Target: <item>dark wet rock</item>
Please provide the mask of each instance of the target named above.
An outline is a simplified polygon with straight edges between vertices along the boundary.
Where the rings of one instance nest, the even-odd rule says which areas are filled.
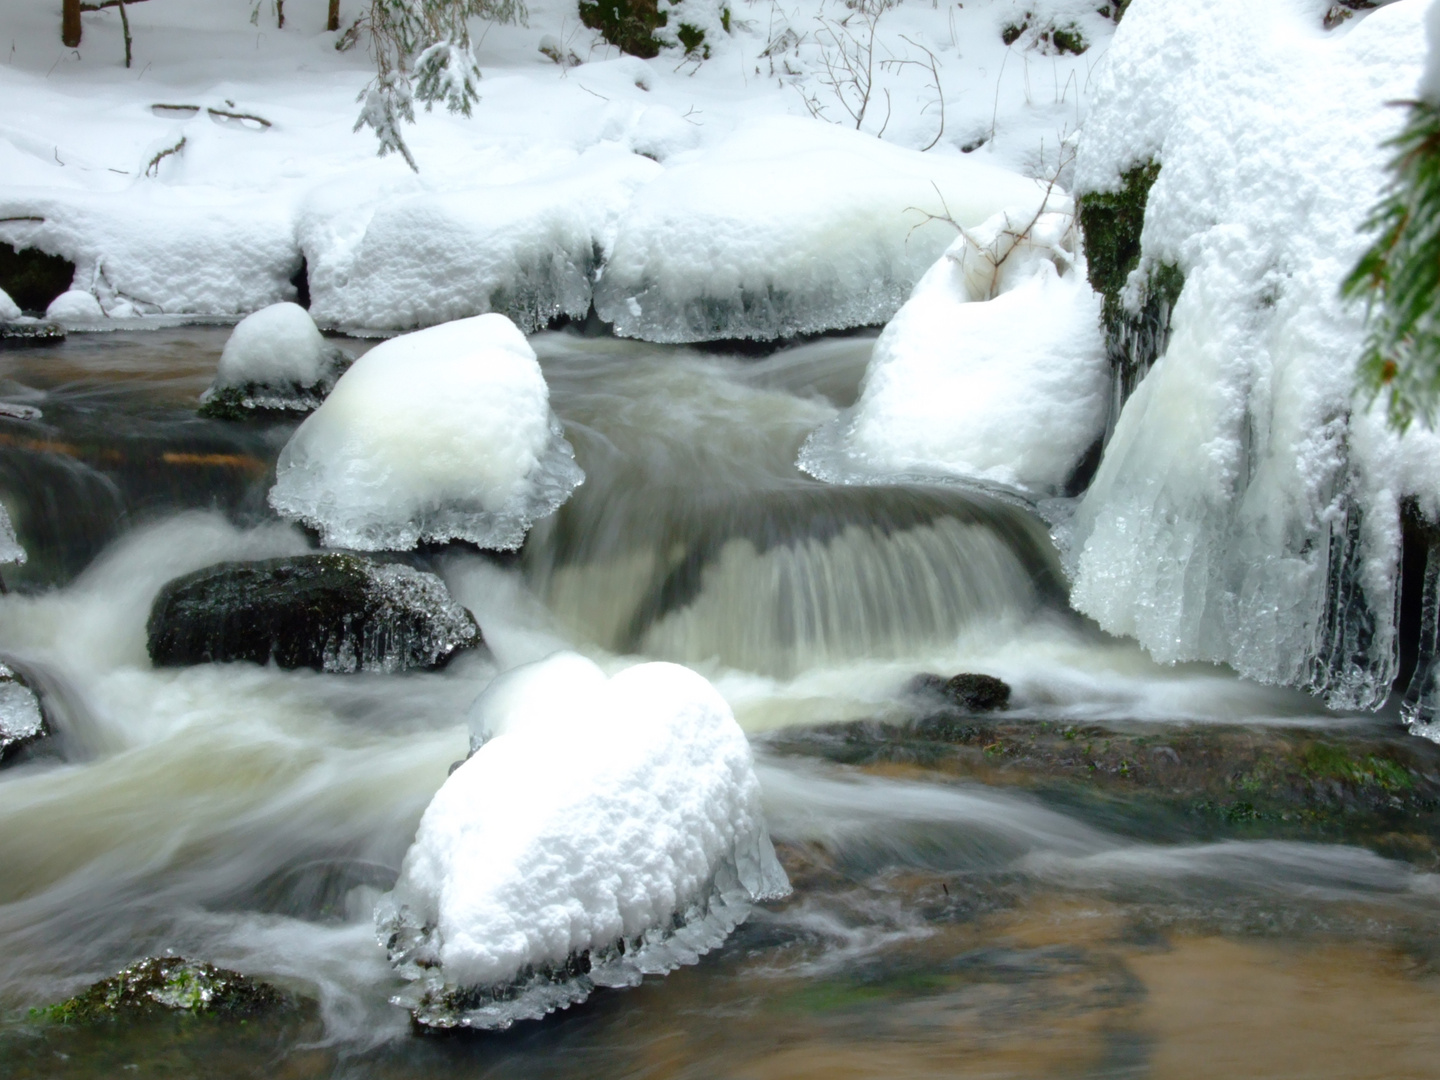
[[[113,1019],[162,1014],[211,1015],[243,1020],[296,1007],[293,999],[284,992],[245,975],[179,957],[151,958],[142,960],[69,999],[32,1012],[34,1018],[61,1024],[91,1024]]]
[[[1011,692],[1009,685],[997,678],[982,674],[962,673],[949,678],[924,672],[912,679],[907,688],[911,694],[925,698],[938,698],[955,707],[973,713],[991,712],[1008,708]]]
[[[668,14],[660,9],[657,0],[579,0],[579,18],[586,27],[599,31],[604,39],[629,54],[643,58],[652,58],[659,54],[661,43],[654,37],[655,31],[667,25]]]
[[[24,678],[4,663],[0,663],[0,763],[9,760],[48,736],[49,730],[39,697]]]
[[[235,661],[272,662],[285,669],[306,667],[328,672],[390,672],[443,667],[458,651],[482,644],[481,632],[471,613],[453,600],[439,577],[402,565],[345,553],[325,553],[252,562],[219,564],[171,581],[162,589],[153,606],[147,628],[150,657],[159,666]]]
[[[48,254],[36,248],[17,248],[9,243],[0,243],[0,289],[9,295],[20,308],[28,312],[44,312],[54,299],[71,288],[75,272],[74,264],[60,256]]]
[[[1053,721],[973,717],[938,708],[907,723],[856,722],[782,731],[765,740],[774,752],[810,755],[861,768],[906,765],[987,784],[1028,790],[1114,831],[1142,836],[1149,841],[1273,837],[1354,843],[1433,869],[1440,869],[1440,745],[1405,734],[1372,728],[1320,730],[1280,726],[1071,724]]]
[[[353,359],[338,348],[330,352],[325,372],[319,380],[310,384],[292,383],[276,386],[253,382],[235,386],[212,385],[202,396],[198,414],[206,418],[227,420],[272,419],[286,416],[297,417],[313,412],[329,394],[340,377],[353,364]]]
[[[57,344],[66,340],[66,331],[57,323],[32,319],[12,321],[0,321],[0,348],[38,346]]]

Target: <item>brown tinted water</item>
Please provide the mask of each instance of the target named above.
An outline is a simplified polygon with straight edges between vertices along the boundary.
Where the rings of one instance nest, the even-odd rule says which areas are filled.
[[[226,331],[192,328],[76,337],[58,349],[0,353],[0,397],[39,405],[40,423],[0,420],[0,492],[32,556],[0,603],[0,651],[34,671],[62,731],[52,750],[0,772],[0,1076],[869,1078],[914,1077],[1402,1077],[1439,1075],[1438,753],[1382,718],[1329,716],[1304,697],[1247,686],[1217,668],[1162,668],[1066,614],[1040,522],[1013,506],[949,488],[829,490],[793,470],[798,442],[853,394],[865,361],[865,341],[827,341],[757,362],[556,334],[538,340],[556,408],[590,478],[572,505],[536,532],[519,561],[454,550],[423,556],[479,618],[492,648],[432,675],[334,677],[238,665],[155,672],[145,658],[143,626],[153,594],[169,577],[212,561],[306,550],[310,538],[269,518],[263,494],[291,424],[232,426],[193,417]],[[701,963],[498,1035],[420,1036],[387,1000],[397,987],[368,923],[372,903],[392,881],[424,807],[468,742],[463,712],[495,672],[567,644],[617,667],[629,653],[687,660],[715,680],[755,739],[768,818],[795,894],[765,908]],[[138,958],[170,950],[263,977],[301,996],[298,1009],[243,1023],[188,1016],[65,1027],[29,1014]],[[990,671],[1013,685],[1013,708],[1000,719],[965,717],[902,690],[925,671]]]

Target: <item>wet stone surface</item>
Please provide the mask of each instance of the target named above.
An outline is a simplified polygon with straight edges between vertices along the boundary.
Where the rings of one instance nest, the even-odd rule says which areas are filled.
[[[10,667],[0,661],[0,763],[12,759],[47,735],[48,730],[39,698],[24,679]]]

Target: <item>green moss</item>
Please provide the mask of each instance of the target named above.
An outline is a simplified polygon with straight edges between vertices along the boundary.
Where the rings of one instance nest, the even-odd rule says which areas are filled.
[[[1013,45],[1029,27],[1027,14],[1026,19],[1018,23],[1008,23],[1002,27],[1001,36],[1003,43],[1007,46]]]
[[[72,998],[30,1012],[30,1019],[44,1023],[67,1025],[91,1024],[128,1016],[163,1014],[214,1015],[240,1019],[293,1007],[294,1001],[273,987],[243,975],[176,957],[147,958],[98,983]]]
[[[1395,762],[1372,754],[1351,756],[1343,747],[1327,743],[1315,743],[1307,747],[1304,756],[1304,771],[1311,778],[1337,780],[1361,789],[1376,788],[1391,793],[1411,790],[1415,782],[1407,769]]]
[[[666,25],[668,18],[667,13],[660,10],[657,0],[580,0],[579,13],[583,25],[600,32],[607,42],[615,45],[625,52],[643,58],[652,58],[659,53],[662,44],[653,37],[656,30]]]
[[[721,9],[720,15],[722,27],[727,34],[732,32],[732,13],[730,7],[726,7]]]
[[[1063,54],[1067,53],[1075,55],[1081,55],[1090,47],[1079,28],[1073,25],[1067,27],[1054,29],[1050,35],[1050,40],[1056,51]]]
[[[704,45],[705,31],[688,23],[680,23],[677,29],[677,36],[687,55],[700,54],[708,59],[709,53],[709,47]]]

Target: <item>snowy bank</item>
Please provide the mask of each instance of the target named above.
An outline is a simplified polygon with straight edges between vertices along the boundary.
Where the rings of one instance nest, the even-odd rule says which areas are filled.
[[[1133,636],[1161,661],[1205,660],[1229,663],[1248,678],[1312,689],[1336,707],[1375,707],[1385,700],[1396,674],[1401,502],[1409,496],[1431,522],[1440,514],[1440,437],[1416,429],[1400,439],[1352,396],[1364,311],[1341,303],[1338,287],[1367,244],[1360,226],[1385,182],[1383,141],[1402,119],[1389,102],[1413,95],[1423,59],[1422,0],[1404,0],[1322,30],[1326,4],[1309,0],[1254,0],[1240,9],[1208,0],[1134,0],[1119,29],[1098,79],[1097,103],[1080,139],[1076,186],[1081,192],[1114,192],[1136,166],[1160,165],[1144,214],[1140,259],[1122,299],[1134,308],[1158,271],[1183,276],[1166,349],[1125,404],[1093,484],[1077,510],[1069,543],[1074,605],[1113,633]]]
[[[1071,214],[1046,212],[1022,240],[1016,236],[1032,218],[1003,213],[961,236],[929,271],[877,341],[858,403],[813,434],[802,448],[798,465],[813,475],[832,482],[866,483],[884,479],[952,477],[977,479],[1047,496],[1061,490],[1103,428],[1110,378],[1099,328],[1099,302],[1078,261]]]
[[[500,1028],[580,1002],[597,986],[634,986],[646,974],[666,973],[717,946],[746,917],[751,902],[788,894],[788,882],[774,855],[763,819],[749,744],[723,699],[704,678],[676,664],[643,663],[608,679],[594,663],[563,652],[508,676],[477,703],[480,749],[451,775],[426,810],[395,887],[375,912],[380,939],[412,987],[397,1000],[428,1026]]]
[[[584,479],[549,403],[549,392],[533,350],[514,324],[500,315],[488,314],[437,326],[383,342],[351,365],[322,404],[297,430],[280,455],[269,503],[281,514],[320,530],[325,545],[367,550],[405,550],[423,541],[466,540],[485,548],[518,549],[531,523],[555,510]]]

